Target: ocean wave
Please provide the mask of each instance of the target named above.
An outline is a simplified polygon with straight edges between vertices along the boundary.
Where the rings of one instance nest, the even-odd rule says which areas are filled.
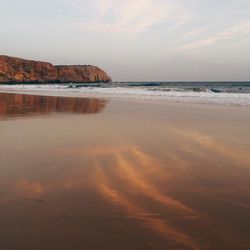
[[[86,86],[77,88],[71,88],[67,85],[0,85],[0,92],[16,92],[51,95],[70,96],[91,96],[96,97],[119,98],[128,98],[167,101],[179,102],[184,103],[197,103],[212,104],[229,105],[246,106],[250,106],[250,93],[216,93],[208,89],[204,91],[175,91],[172,89],[168,90],[150,89],[139,88],[119,87],[111,87],[107,88],[101,87]]]

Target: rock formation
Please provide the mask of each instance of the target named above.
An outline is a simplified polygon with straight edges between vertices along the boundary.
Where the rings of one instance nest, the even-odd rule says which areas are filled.
[[[0,83],[68,83],[101,82],[108,82],[112,79],[101,69],[95,66],[88,65],[70,66],[55,66],[50,63],[22,59],[13,57],[5,56],[0,56]]]

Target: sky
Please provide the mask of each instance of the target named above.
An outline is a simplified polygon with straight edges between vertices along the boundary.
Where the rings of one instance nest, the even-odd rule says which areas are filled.
[[[41,0],[0,0],[0,54],[50,62],[54,64],[89,64],[99,66],[108,72],[114,81],[250,81],[250,0]]]

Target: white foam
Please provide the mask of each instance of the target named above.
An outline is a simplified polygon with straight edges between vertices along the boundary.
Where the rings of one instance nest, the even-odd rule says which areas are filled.
[[[112,88],[85,87],[83,88],[68,88],[68,86],[62,85],[0,85],[0,92],[15,92],[30,93],[43,94],[65,96],[83,96],[117,98],[129,98],[157,100],[166,101],[195,103],[214,104],[227,105],[250,106],[250,93],[224,93],[202,92],[158,91],[149,90],[141,88],[116,87]]]

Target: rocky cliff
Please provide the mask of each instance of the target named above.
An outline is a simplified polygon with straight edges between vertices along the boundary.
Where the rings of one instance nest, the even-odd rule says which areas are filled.
[[[13,57],[5,56],[0,56],[0,83],[67,83],[71,82],[73,83],[96,82],[108,82],[112,79],[101,69],[95,66],[88,65],[70,66],[55,66],[50,63],[22,59]]]

